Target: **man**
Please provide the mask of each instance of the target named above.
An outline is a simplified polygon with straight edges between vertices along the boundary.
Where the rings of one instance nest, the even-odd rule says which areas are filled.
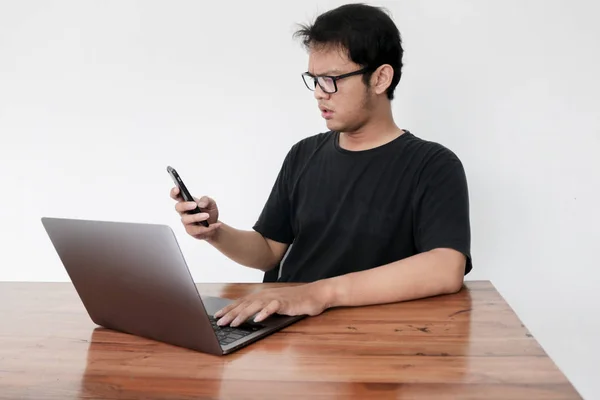
[[[368,305],[403,301],[456,292],[462,287],[464,276],[471,270],[469,205],[466,179],[462,164],[455,154],[441,145],[423,140],[397,126],[392,116],[391,101],[401,75],[403,49],[398,29],[386,13],[372,6],[353,4],[339,7],[318,17],[312,25],[302,26],[295,36],[302,38],[309,54],[308,71],[302,75],[306,85],[314,94],[329,131],[309,137],[295,144],[287,155],[267,202],[252,231],[238,230],[220,221],[216,203],[207,196],[193,202],[182,201],[176,188],[171,191],[171,197],[178,200],[176,208],[189,235],[209,243],[237,263],[264,271],[277,272],[283,257],[279,281],[304,283],[290,287],[268,289],[240,299],[216,314],[219,324],[237,326],[254,315],[258,323],[274,313],[289,315],[316,315],[331,307]],[[197,206],[205,212],[194,215],[185,214]],[[207,219],[209,228],[196,223]]]

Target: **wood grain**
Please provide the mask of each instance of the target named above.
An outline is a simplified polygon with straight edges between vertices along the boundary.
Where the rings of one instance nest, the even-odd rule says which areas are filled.
[[[388,305],[330,310],[320,316],[307,318],[281,331],[228,356],[218,357],[100,328],[92,324],[71,283],[0,283],[0,399],[306,399],[554,399],[581,399],[579,395],[489,282],[467,282],[466,287],[457,294]],[[199,284],[201,294],[233,298],[277,284]]]

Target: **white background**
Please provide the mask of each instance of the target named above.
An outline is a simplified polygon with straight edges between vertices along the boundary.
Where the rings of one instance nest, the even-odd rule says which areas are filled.
[[[38,219],[50,216],[161,223],[173,227],[197,281],[259,281],[263,274],[236,265],[207,245],[187,237],[167,195],[172,183],[165,170],[168,163],[178,169],[194,195],[209,194],[218,200],[224,222],[250,230],[264,204],[285,154],[296,141],[326,129],[311,93],[304,87],[299,74],[307,69],[307,54],[291,36],[297,22],[307,22],[319,13],[342,3],[335,1],[259,2],[129,1],[0,1],[0,166],[2,195],[0,199],[0,281],[64,281],[69,280]],[[393,107],[398,124],[425,139],[439,141],[459,154],[467,171],[471,193],[474,269],[467,279],[490,279],[585,398],[600,398],[600,310],[598,249],[600,242],[600,27],[596,22],[600,7],[596,1],[522,1],[410,0],[385,3],[402,32],[405,48],[405,69]]]

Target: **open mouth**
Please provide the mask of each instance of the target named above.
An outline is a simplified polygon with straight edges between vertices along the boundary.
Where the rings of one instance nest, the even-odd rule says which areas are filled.
[[[327,119],[331,118],[333,114],[333,111],[325,107],[321,106],[319,106],[319,108],[323,117]]]

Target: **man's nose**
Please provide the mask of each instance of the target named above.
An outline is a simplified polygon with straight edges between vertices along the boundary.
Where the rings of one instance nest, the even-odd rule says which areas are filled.
[[[331,94],[324,92],[320,86],[320,85],[317,84],[314,91],[314,95],[315,99],[320,100],[324,99],[328,99],[331,95]]]

